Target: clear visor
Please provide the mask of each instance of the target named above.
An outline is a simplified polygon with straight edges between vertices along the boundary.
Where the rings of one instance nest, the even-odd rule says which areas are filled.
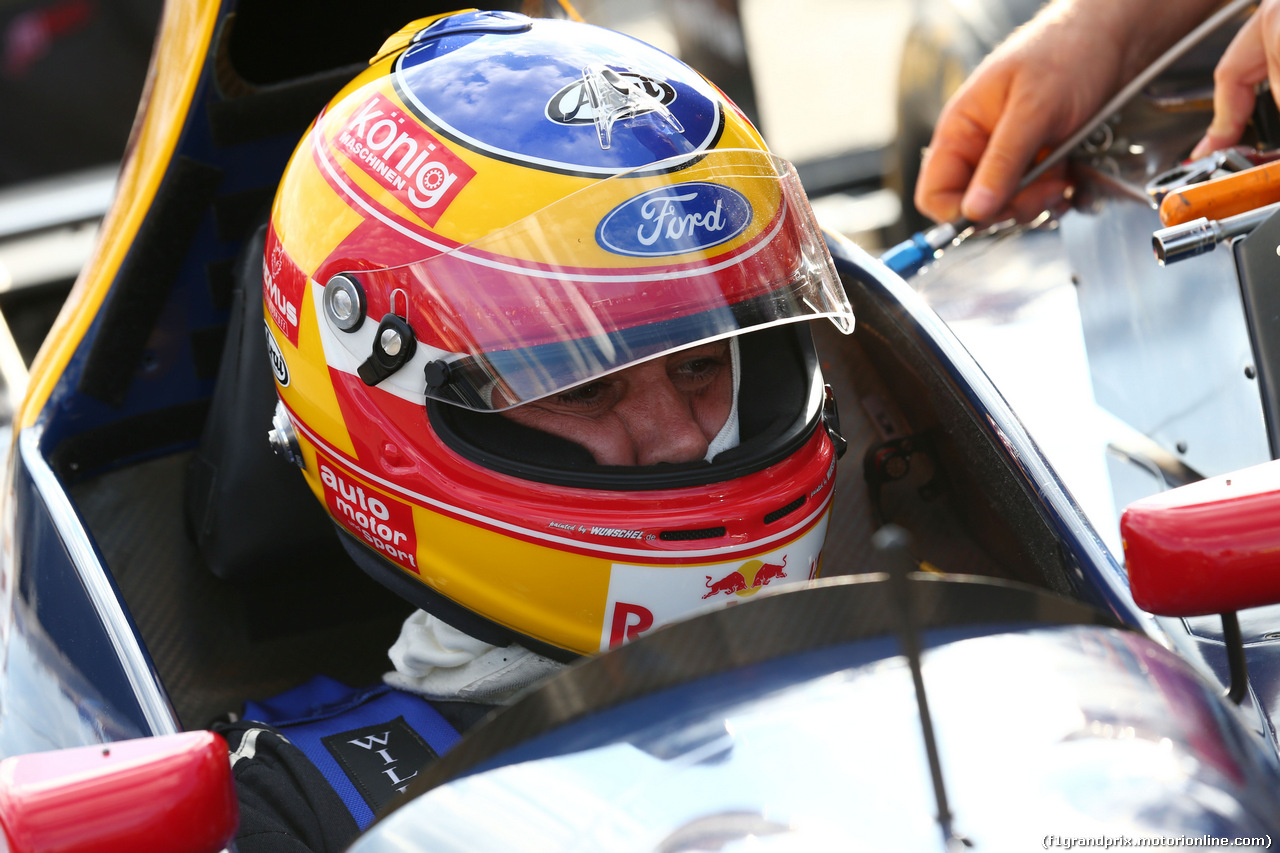
[[[853,331],[853,312],[792,164],[760,150],[713,151],[694,164],[662,172],[662,164],[599,181],[468,245],[399,268],[346,272],[370,294],[384,294],[404,311],[426,356],[427,396],[478,411],[498,411],[553,395],[637,363],[695,345],[778,324],[828,316],[845,333]]]

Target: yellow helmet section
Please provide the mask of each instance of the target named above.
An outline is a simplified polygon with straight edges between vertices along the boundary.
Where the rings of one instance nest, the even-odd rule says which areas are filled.
[[[686,314],[737,315],[726,307],[753,299],[776,308],[775,282],[824,263],[807,203],[749,122],[714,86],[676,59],[631,38],[583,24],[468,11],[417,22],[389,40],[372,64],[333,99],[298,146],[281,182],[272,213],[263,266],[265,316],[280,398],[300,442],[306,480],[363,568],[419,606],[489,642],[523,641],[544,650],[592,654],[693,612],[817,574],[833,482],[833,446],[818,424],[820,376],[796,344],[794,412],[784,412],[781,450],[760,437],[761,450],[728,470],[685,473],[668,483],[653,471],[638,489],[627,472],[545,474],[563,461],[510,461],[508,453],[532,453],[545,440],[478,406],[470,422],[426,393],[432,380],[467,351],[448,348],[451,339],[498,341],[499,356],[547,372],[541,354],[574,361],[568,338],[614,347],[613,335],[697,322],[672,316],[673,297],[684,291],[714,295],[722,304],[691,302]],[[562,307],[601,305],[612,299],[618,328],[596,327],[590,310],[562,322]],[[474,443],[473,428],[499,436],[487,450]],[[584,284],[570,286],[561,272],[567,262]]]
[[[428,231],[445,246],[468,245],[588,188],[598,188],[600,174],[573,175],[560,171],[530,169],[528,162],[490,155],[464,145],[450,145],[447,136],[405,100],[391,72],[397,57],[389,55],[355,80],[318,121],[310,139],[312,156],[321,161],[319,174],[330,181],[348,184],[352,196],[412,229]],[[656,175],[645,184],[643,177],[613,185],[608,193],[597,192],[590,198],[591,206],[580,213],[593,227],[602,215],[640,190],[665,186],[670,179]],[[768,150],[756,129],[735,109],[725,109],[715,148],[722,149]],[[449,168],[444,181],[465,182],[465,191],[449,198],[447,205],[416,206],[414,199],[428,199],[432,189],[430,168],[435,160],[444,160]],[[587,266],[644,265],[644,260],[620,258],[600,248],[597,256],[581,258]],[[765,209],[776,208],[777,199],[768,197],[772,186],[762,180],[753,199]],[[704,171],[695,156],[683,166],[682,180],[697,181]],[[737,236],[735,246],[758,236],[758,228]],[[745,171],[740,178],[748,184],[753,176]],[[550,259],[556,256],[554,249],[547,249]]]

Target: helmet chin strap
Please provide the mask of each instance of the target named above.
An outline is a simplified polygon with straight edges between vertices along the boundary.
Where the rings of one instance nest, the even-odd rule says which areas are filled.
[[[738,405],[739,390],[741,375],[739,341],[738,337],[734,337],[729,340],[732,371],[732,403],[730,412],[723,426],[710,443],[705,459],[708,463],[713,461],[715,456],[738,445],[740,440]]]

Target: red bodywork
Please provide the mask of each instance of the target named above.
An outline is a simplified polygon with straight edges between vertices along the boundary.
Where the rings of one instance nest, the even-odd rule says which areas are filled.
[[[215,853],[227,846],[238,824],[238,808],[225,741],[217,734],[203,731],[17,756],[0,761],[0,825],[12,853],[51,851],[62,853],[117,853],[164,850],[173,853]]]
[[[1169,616],[1191,616],[1221,613],[1280,602],[1280,462],[1272,462],[1175,489],[1135,502],[1126,509],[1120,522],[1125,555],[1134,601],[1148,612]]]

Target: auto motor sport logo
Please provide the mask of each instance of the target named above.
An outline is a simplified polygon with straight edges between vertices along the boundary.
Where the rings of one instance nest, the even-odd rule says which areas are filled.
[[[416,563],[417,542],[411,506],[358,481],[318,450],[316,456],[327,507],[331,515],[359,538],[392,561],[415,574],[420,573]]]
[[[424,128],[414,118],[381,94],[373,94],[337,132],[336,143],[349,159],[390,191],[398,199],[415,210],[429,226],[436,222],[452,200],[475,174],[473,169],[444,146],[439,139]]]

